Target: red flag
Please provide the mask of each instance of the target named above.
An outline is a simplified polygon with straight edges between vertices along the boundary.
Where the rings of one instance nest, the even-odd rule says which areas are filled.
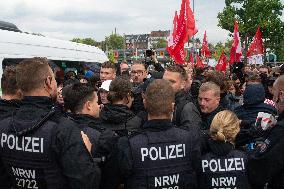
[[[197,30],[195,26],[195,22],[193,13],[189,5],[189,0],[182,0],[182,2],[179,17],[176,12],[173,23],[174,24],[173,29],[168,40],[167,50],[176,63],[180,64],[184,64],[185,60],[184,43],[190,38],[197,32]]]
[[[264,50],[263,52],[263,46],[262,35],[260,29],[260,27],[258,27],[257,31],[253,39],[253,42],[251,44],[247,53],[247,57],[249,57],[253,55],[263,54]]]
[[[204,65],[199,55],[197,53],[197,60],[196,67],[199,68],[204,68]]]
[[[188,39],[191,39],[198,31],[198,29],[196,27],[194,15],[192,9],[190,7],[190,1],[188,0],[186,0],[186,5],[185,3],[186,9],[186,16],[185,14],[186,18],[185,18],[187,21],[187,39],[186,37],[184,43],[188,41]]]
[[[201,53],[201,55],[207,58],[211,56],[208,44],[207,39],[206,31],[205,30],[203,41]]]
[[[190,52],[190,63],[193,64],[194,64],[194,56],[192,52]]]
[[[230,65],[234,63],[235,62],[240,62],[241,60],[242,53],[240,37],[239,36],[238,25],[237,21],[235,21],[234,30],[234,41],[232,45],[230,57]]]
[[[173,34],[171,35],[176,36],[177,34],[178,20],[179,19],[177,11],[175,11],[175,16],[173,22],[173,32],[172,30]]]
[[[227,62],[226,57],[224,53],[224,51],[223,51],[218,62],[218,63],[215,68],[217,71],[221,71],[225,72],[226,70]]]

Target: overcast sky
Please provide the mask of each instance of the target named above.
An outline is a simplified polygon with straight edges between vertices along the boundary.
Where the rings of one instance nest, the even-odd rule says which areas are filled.
[[[0,14],[0,20],[11,22],[17,25],[23,31],[38,33],[51,37],[68,40],[77,37],[84,38],[91,37],[98,41],[104,40],[105,36],[111,34],[117,27],[117,33],[122,35],[124,34],[138,34],[149,33],[154,30],[167,30],[172,28],[172,22],[175,10],[179,10],[180,6],[181,0],[144,0],[140,1],[136,0],[9,0],[3,1],[0,4],[1,9]],[[228,36],[228,32],[222,29],[217,26],[218,22],[217,17],[218,12],[222,11],[225,5],[225,0],[195,0],[195,17],[197,21],[197,26],[199,30],[197,36],[201,38],[206,29],[209,42],[214,43],[220,41],[224,42]]]

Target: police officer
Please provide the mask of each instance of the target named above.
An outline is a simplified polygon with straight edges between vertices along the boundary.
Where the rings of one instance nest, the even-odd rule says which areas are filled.
[[[225,188],[234,188],[249,189],[250,187],[248,180],[247,173],[247,157],[245,153],[234,149],[234,145],[236,136],[240,130],[240,126],[239,121],[237,117],[232,111],[225,110],[216,114],[211,124],[210,129],[210,133],[211,139],[208,140],[209,152],[201,156],[201,167],[200,172],[198,176],[200,185],[200,189]]]
[[[64,87],[64,98],[65,108],[69,109],[73,113],[70,116],[76,124],[88,137],[92,144],[92,150],[91,152],[95,160],[100,163],[103,163],[104,159],[110,152],[113,144],[109,141],[114,140],[115,136],[111,130],[106,129],[102,127],[102,121],[99,119],[100,107],[98,104],[98,98],[96,89],[87,84],[79,83],[78,83]]]
[[[10,116],[13,110],[19,108],[20,104],[20,100],[22,97],[21,91],[18,88],[16,84],[16,68],[13,66],[7,66],[4,70],[3,75],[2,73],[1,83],[2,93],[2,97],[0,100],[0,121],[8,116]]]
[[[124,178],[126,189],[132,189],[137,188],[141,189],[152,188],[195,188],[197,184],[196,172],[198,163],[200,156],[200,143],[197,131],[193,129],[189,131],[179,128],[174,127],[171,122],[172,114],[174,110],[174,104],[175,94],[169,82],[159,79],[153,81],[147,88],[144,101],[148,114],[148,120],[138,132],[129,137],[123,137],[119,139],[117,146],[118,149],[116,161],[118,161],[118,167],[119,171],[112,169],[108,170],[108,177],[110,180],[117,179],[115,184],[107,188],[115,188],[119,183],[117,178]],[[119,176],[114,174],[119,172]]]
[[[284,145],[284,76],[280,76],[275,82],[273,86],[273,100],[279,113],[279,116],[276,125],[270,129],[269,135],[265,138],[264,142],[256,148],[255,152],[251,155],[248,166],[249,170],[249,178],[252,185],[255,189],[264,187],[268,182],[268,189],[277,189],[284,188],[284,150],[283,152]]]
[[[49,189],[76,188],[96,188],[98,175],[96,165],[85,147],[81,137],[80,130],[70,121],[60,115],[55,113],[52,108],[53,103],[56,99],[56,94],[57,85],[52,71],[48,64],[47,59],[39,58],[25,59],[17,66],[16,73],[17,83],[24,96],[21,107],[8,118],[0,121],[0,132],[1,144],[0,149],[1,163],[3,163],[6,169],[5,174],[1,174],[0,177],[8,175],[12,182],[13,188],[45,188]]]

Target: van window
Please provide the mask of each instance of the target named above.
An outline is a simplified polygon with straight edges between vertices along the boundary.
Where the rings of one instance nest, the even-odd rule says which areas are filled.
[[[52,69],[54,70],[58,67],[64,71],[65,72],[72,70],[72,71],[76,70],[76,74],[84,74],[85,70],[91,69],[92,70],[96,73],[99,73],[100,69],[100,63],[92,62],[84,62],[74,61],[56,60],[49,60],[49,63]],[[16,65],[22,61],[23,60],[25,60],[22,58],[5,58],[4,60],[3,58],[2,69],[4,70],[6,66]]]

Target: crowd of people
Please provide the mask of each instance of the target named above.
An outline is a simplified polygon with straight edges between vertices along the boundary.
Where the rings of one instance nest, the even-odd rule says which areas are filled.
[[[1,78],[2,96],[0,103],[0,188],[38,188],[113,189],[121,188],[134,189],[243,189],[284,189],[284,81],[284,66],[273,68],[263,65],[245,65],[241,63],[234,63],[226,73],[215,71],[212,67],[195,68],[190,64],[181,65],[173,64],[163,66],[153,57],[151,64],[136,60],[130,65],[125,62],[118,64],[108,62],[102,63],[99,74],[87,69],[84,75],[78,75],[73,71],[65,72],[53,70],[46,58],[35,58],[25,59],[17,65],[6,67]]]

